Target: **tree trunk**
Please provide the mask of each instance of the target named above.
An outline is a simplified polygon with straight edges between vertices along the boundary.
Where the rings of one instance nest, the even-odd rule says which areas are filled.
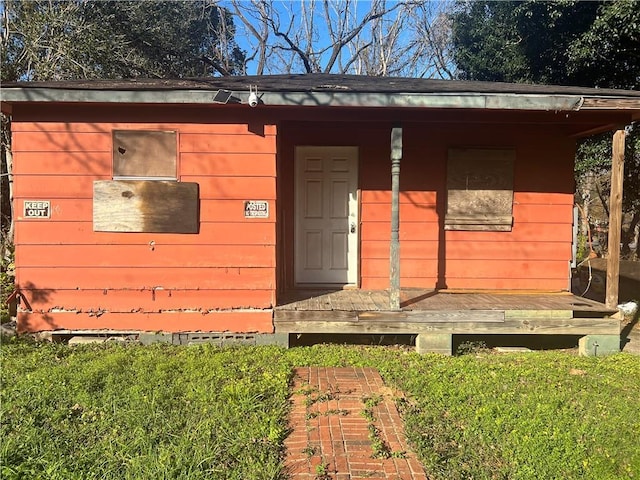
[[[2,119],[1,144],[2,178],[2,193],[0,201],[3,207],[2,212],[1,245],[0,255],[7,260],[11,257],[14,233],[13,183],[13,176],[12,172],[13,166],[11,147],[11,119],[3,114]],[[8,209],[4,206],[8,204]]]

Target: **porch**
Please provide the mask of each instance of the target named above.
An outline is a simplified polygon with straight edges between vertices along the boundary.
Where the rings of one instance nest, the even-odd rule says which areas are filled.
[[[405,288],[401,290],[401,309],[396,311],[390,308],[389,291],[349,289],[335,291],[307,290],[297,290],[284,294],[274,312],[274,325],[276,333],[373,334],[445,334],[480,334],[591,335],[620,336],[620,320],[612,316],[617,310],[607,308],[604,304],[564,292],[546,293],[443,291]]]

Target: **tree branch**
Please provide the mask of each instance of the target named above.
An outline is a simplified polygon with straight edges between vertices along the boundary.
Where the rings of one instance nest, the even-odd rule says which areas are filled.
[[[199,59],[199,60],[215,69],[217,72],[224,76],[230,76],[231,74],[230,72],[217,62],[214,60],[209,58],[204,55],[202,55]]]

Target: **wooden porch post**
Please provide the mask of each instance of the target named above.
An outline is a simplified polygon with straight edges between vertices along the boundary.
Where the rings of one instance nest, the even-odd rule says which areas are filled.
[[[623,180],[624,168],[625,138],[625,129],[615,131],[613,138],[610,199],[609,218],[608,247],[606,291],[606,298],[605,302],[608,308],[616,308],[618,302],[619,280],[620,252],[620,239],[622,215]]]
[[[390,255],[390,310],[400,310],[400,280],[399,227],[399,196],[400,166],[402,155],[402,128],[399,124],[395,124],[392,129],[391,134],[391,186],[392,190],[391,205],[391,232]]]

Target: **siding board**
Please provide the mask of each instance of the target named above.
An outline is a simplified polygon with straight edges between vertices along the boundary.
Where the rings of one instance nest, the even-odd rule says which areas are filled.
[[[446,247],[448,260],[482,260],[488,262],[494,260],[561,260],[568,261],[571,257],[571,242],[547,242],[535,244],[531,242],[472,242],[458,242],[449,242]]]
[[[180,135],[179,146],[179,150],[186,153],[193,152],[197,153],[201,152],[214,153],[242,153],[246,154],[257,153],[276,153],[276,146],[275,137],[262,137],[255,135],[231,135],[217,136],[206,133],[202,134],[198,133],[185,133]]]
[[[12,151],[17,152],[49,152],[53,151],[64,152],[111,152],[112,140],[110,134],[104,133],[86,133],[62,131],[54,132],[49,131],[35,132],[23,132],[17,131],[13,133]]]
[[[439,233],[438,228],[438,224],[434,222],[403,222],[401,218],[400,223],[400,241],[433,241],[438,240]],[[388,222],[374,222],[364,223],[361,227],[361,241],[378,240],[389,240],[390,236],[390,221]]]
[[[548,192],[524,191],[514,191],[514,204],[525,204],[548,205],[573,205],[574,201],[573,194]]]
[[[163,289],[125,289],[75,290],[51,289],[39,290],[21,289],[21,295],[25,296],[33,311],[40,311],[45,312],[54,309],[86,311],[93,310],[107,310],[111,312],[125,313],[134,311],[157,312],[164,310],[186,310],[203,311],[219,309],[258,308],[271,308],[273,304],[273,293],[270,289],[254,290],[243,289],[233,290],[223,289],[219,290],[213,289],[190,290],[178,289],[167,290]]]
[[[60,174],[53,173],[44,175],[22,175],[15,180],[14,198],[55,199],[61,198],[74,199],[92,199],[93,193],[93,181],[98,180],[111,180],[111,175],[89,175],[83,176]]]
[[[568,261],[558,261],[542,260],[538,261],[514,260],[494,260],[490,262],[483,260],[458,260],[448,259],[446,263],[447,281],[454,278],[493,279],[497,278],[514,279],[528,279],[561,278],[566,276],[568,271]]]
[[[32,221],[25,220],[16,222],[15,242],[18,248],[22,245],[143,245],[148,246],[152,240],[158,248],[163,245],[201,245],[205,247],[209,245],[236,245],[240,248],[244,245],[275,245],[275,224],[257,221],[231,222],[215,222],[201,223],[199,234],[145,233],[129,233],[93,232],[92,222],[81,222]]]
[[[212,312],[205,315],[199,312],[127,313],[105,313],[98,315],[91,313],[80,314],[73,312],[26,313],[18,312],[18,332],[63,329],[78,330],[95,329],[155,331],[176,332],[201,331],[208,332],[220,332],[273,333],[272,310],[257,310],[255,311],[230,311]]]
[[[400,205],[400,218],[403,223],[410,222],[438,222],[438,217],[435,204],[421,204],[405,203]],[[389,222],[391,217],[391,208],[390,204],[362,204],[361,222],[379,222],[377,221]]]
[[[275,177],[260,177],[252,176],[240,177],[181,175],[180,181],[200,183],[201,199],[252,199],[258,198],[270,200],[275,200]],[[16,183],[15,197],[30,197],[37,196],[41,198],[47,196],[54,198],[83,198],[92,199],[93,180],[111,180],[111,174],[104,175],[92,174],[83,176],[69,175],[65,172],[60,174],[34,175],[21,175],[25,180]],[[64,184],[64,188],[59,187]]]
[[[463,231],[446,231],[445,236],[447,243],[454,241],[475,242],[518,241],[523,242],[557,242],[559,241],[570,242],[572,237],[572,227],[571,223],[565,224],[522,223],[514,225],[512,232],[485,232]]]
[[[472,290],[525,290],[529,291],[534,290],[545,292],[558,291],[563,291],[567,289],[567,278],[520,279],[504,278],[484,278],[480,279],[466,278],[452,278],[446,280],[445,285],[447,289]],[[426,277],[424,278],[413,278],[403,279],[402,284],[402,288],[435,288],[436,284],[436,278],[432,277]],[[363,289],[381,290],[389,288],[389,277],[375,277],[363,279],[362,284]],[[442,289],[442,284],[437,286]]]
[[[257,135],[249,129],[249,123],[170,123],[166,122],[152,123],[138,122],[134,123],[76,122],[27,122],[15,122],[12,126],[12,132],[33,132],[37,133],[48,132],[89,133],[107,133],[111,135],[112,130],[134,129],[139,130],[179,130],[186,133],[199,133],[221,135]],[[276,125],[263,124],[264,136],[272,136],[276,134]]]
[[[438,241],[428,241],[418,240],[416,241],[405,241],[401,243],[401,250],[400,254],[402,259],[433,259],[437,258],[438,252]],[[390,251],[390,240],[361,241],[361,256],[364,262],[367,259],[388,259]]]
[[[435,205],[437,200],[437,192],[431,191],[407,191],[405,190],[400,192],[399,200],[402,205],[408,203],[422,205]],[[361,192],[361,200],[363,204],[369,204],[380,203],[389,205],[391,201],[391,192],[388,190],[375,190],[363,188]]]
[[[400,270],[403,280],[410,278],[431,278],[437,276],[438,263],[437,259],[405,259],[401,258],[400,263]],[[389,258],[384,259],[370,259],[362,263],[361,272],[362,277],[376,277],[381,276],[389,278]],[[402,287],[405,284],[401,283]]]
[[[513,210],[514,224],[531,223],[563,224],[572,223],[573,213],[573,204],[557,205],[523,204],[515,204]]]
[[[258,267],[275,267],[275,245],[239,245],[235,244],[221,245],[163,245],[154,242],[153,246],[148,244],[134,245],[115,244],[111,245],[21,245],[17,252],[17,260],[21,267],[63,267],[71,265],[78,267],[120,267],[124,268],[153,267]]]
[[[472,290],[479,289],[484,290],[488,289],[493,290],[535,290],[545,292],[552,292],[567,291],[568,280],[566,274],[561,277],[535,278],[516,278],[506,277],[480,278],[447,278],[446,285],[448,289],[467,289]]]
[[[458,260],[472,259],[489,261],[494,260],[569,260],[571,256],[571,242],[551,242],[536,244],[529,242],[474,242],[452,241],[447,243],[446,250],[447,259]],[[401,259],[438,259],[438,241],[406,241],[401,243]],[[371,259],[389,259],[390,241],[379,240],[381,241],[363,241],[361,245],[361,255],[364,260]]]
[[[43,267],[25,267],[17,266],[16,271],[16,280],[21,288],[45,289],[139,289],[157,287],[168,289],[187,289],[191,288],[235,290],[254,290],[273,289],[275,280],[274,268],[262,267],[251,268],[239,267],[218,268],[202,267],[177,267],[173,268],[161,267],[136,268],[116,267],[61,267],[57,268]]]
[[[183,175],[180,180],[187,182],[194,182],[200,184],[200,198],[205,200],[209,199],[266,200],[276,200],[275,182],[275,178],[271,177],[211,177]]]
[[[222,177],[232,177],[236,176],[249,177],[276,177],[276,171],[274,157],[272,153],[254,153],[250,154],[242,153],[181,153],[180,171],[181,175],[190,176],[203,176],[208,175]]]
[[[44,172],[51,172],[52,175],[58,172],[62,173],[67,176],[75,175],[80,176],[92,175],[103,176],[110,176],[112,173],[112,163],[111,152],[70,152],[47,151],[43,152],[15,152],[14,157],[14,175],[38,175]]]

